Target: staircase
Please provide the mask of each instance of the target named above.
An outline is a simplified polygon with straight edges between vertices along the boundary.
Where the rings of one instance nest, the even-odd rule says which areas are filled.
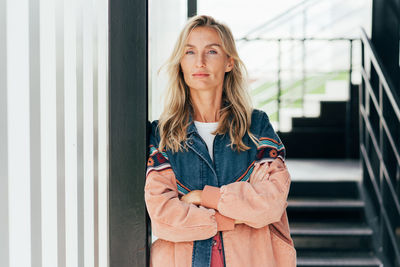
[[[358,109],[358,88],[354,84],[351,88],[350,100],[346,101],[321,101],[321,112],[319,117],[292,117],[292,130],[289,132],[278,132],[279,136],[287,149],[287,157],[292,158],[359,158]]]
[[[378,267],[383,266],[380,260],[374,255],[373,248],[373,230],[369,227],[365,213],[365,203],[361,197],[359,192],[359,182],[355,181],[292,181],[291,187],[289,195],[287,212],[292,236],[297,252],[297,266],[307,267],[316,266],[333,266],[372,267]]]
[[[288,155],[292,158],[345,158],[345,151],[343,148],[345,147],[346,127],[346,101],[331,101],[327,102],[323,101],[321,104],[321,114],[318,118],[297,117],[292,118],[292,130],[289,132],[280,132],[279,135],[287,150]]]

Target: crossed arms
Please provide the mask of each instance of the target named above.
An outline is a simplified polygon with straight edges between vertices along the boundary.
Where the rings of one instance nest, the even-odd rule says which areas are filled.
[[[145,188],[145,200],[148,212],[151,219],[154,234],[160,238],[174,242],[190,241],[206,239],[212,237],[219,231],[233,230],[236,223],[243,223],[251,227],[260,228],[272,223],[279,221],[287,206],[287,198],[291,181],[289,173],[285,164],[279,157],[271,161],[267,162],[260,166],[255,165],[249,182],[245,181],[236,182],[219,187],[205,186],[203,190],[195,190],[180,198],[179,197],[174,173],[168,163],[165,163],[164,168],[153,169],[147,172]]]

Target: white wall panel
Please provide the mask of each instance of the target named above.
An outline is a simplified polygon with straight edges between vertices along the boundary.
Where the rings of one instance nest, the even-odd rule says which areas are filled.
[[[83,145],[83,28],[83,1],[77,1],[76,20],[76,36],[77,40],[76,45],[77,45],[76,58],[77,95],[77,152],[78,150],[77,159],[77,170],[78,184],[77,188],[78,192],[78,204],[77,206],[78,210],[77,214],[78,218],[78,242],[77,246],[78,256],[78,260],[79,266],[84,266],[84,209],[83,205],[84,197],[83,184],[84,174],[83,176],[84,171],[83,158],[84,154]]]
[[[77,163],[78,159],[77,141],[78,137],[77,126],[77,99],[76,58],[76,9],[76,0],[64,1],[64,53],[65,57],[64,64],[65,77],[64,104],[65,116],[64,120],[65,124],[65,213],[66,261],[65,266],[70,267],[79,266],[78,261],[78,252],[77,248],[78,242],[78,177]]]
[[[55,2],[52,0],[41,0],[40,5],[40,77],[41,89],[40,93],[41,125],[41,166],[42,176],[41,185],[42,207],[42,261],[43,267],[51,267],[58,266],[57,221],[57,127],[56,116],[57,112],[56,105],[56,53]]]
[[[94,241],[93,253],[94,258],[93,266],[99,266],[98,255],[99,248],[98,229],[98,198],[99,200],[98,193],[98,107],[98,42],[98,36],[96,24],[97,20],[97,11],[96,7],[99,3],[95,1],[91,1],[91,11],[92,18],[91,29],[92,35],[92,51],[93,59],[92,57],[93,76],[93,110],[96,112],[93,112],[93,175],[93,234]]]
[[[106,0],[96,1],[97,5],[96,9],[97,15],[97,42],[98,46],[97,55],[98,59],[96,64],[98,68],[98,115],[97,113],[98,121],[98,242],[98,259],[99,267],[105,267],[109,266],[108,231],[108,85],[108,19],[108,5]]]
[[[30,169],[31,179],[30,177],[31,207],[31,259],[32,263],[31,267],[42,267],[42,232],[41,209],[41,157],[39,156],[41,153],[41,142],[40,123],[41,125],[40,114],[40,17],[39,8],[40,10],[39,0],[30,0],[29,9],[29,37],[30,91],[30,162],[31,160]]]
[[[84,126],[83,131],[84,149],[83,147],[84,154],[83,158],[84,162],[84,181],[83,185],[84,191],[84,264],[85,267],[94,267],[94,201],[94,144],[93,139],[94,135],[93,108],[93,26],[93,10],[92,1],[85,0],[83,6],[84,10],[83,25],[83,118]]]
[[[0,266],[9,266],[9,243],[8,202],[8,148],[7,125],[7,60],[6,15],[6,0],[0,0],[0,74],[0,249]]]
[[[6,14],[7,34],[6,32],[7,44],[7,103],[8,169],[8,202],[9,206],[8,210],[9,218],[9,265],[13,267],[30,266],[31,262],[31,233],[30,224],[31,220],[30,197],[30,158],[29,121],[29,18],[29,1],[7,1]]]
[[[0,267],[78,267],[109,267],[108,250],[108,71],[108,0],[0,0]]]
[[[65,267],[66,256],[65,251],[66,240],[65,233],[65,122],[64,118],[65,114],[64,109],[64,34],[64,0],[55,0],[56,28],[56,100],[57,120],[56,118],[57,126],[57,224],[58,232],[57,230],[58,254],[58,267]]]

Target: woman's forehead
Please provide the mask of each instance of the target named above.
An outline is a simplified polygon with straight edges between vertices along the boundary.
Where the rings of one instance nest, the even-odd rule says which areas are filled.
[[[219,35],[215,29],[209,27],[201,26],[193,29],[188,36],[185,46],[195,47],[199,45],[204,46],[210,47],[211,46],[217,46],[222,47],[222,41]]]

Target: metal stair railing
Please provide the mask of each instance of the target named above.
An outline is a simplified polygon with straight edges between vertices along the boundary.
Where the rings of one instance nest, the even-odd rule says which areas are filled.
[[[377,251],[389,260],[388,266],[400,266],[400,170],[400,114],[399,101],[394,92],[395,88],[389,79],[379,57],[365,31],[361,29],[362,51],[362,83],[359,88],[359,110],[360,132],[360,150],[363,169],[363,183],[369,196],[372,200],[378,223],[377,232],[378,239],[376,241]]]
[[[262,34],[277,28],[281,28],[295,21],[296,17],[301,17],[302,24],[301,27],[301,35],[303,38],[310,37],[307,31],[307,25],[313,25],[313,21],[317,20],[318,16],[309,17],[308,13],[310,8],[314,8],[318,5],[326,2],[330,2],[333,0],[306,0],[296,5],[281,13],[273,18],[249,31],[240,38],[236,40],[239,44],[239,46],[246,44],[248,40],[257,38],[261,36]],[[317,36],[316,34],[320,33],[339,21],[343,19],[361,11],[361,9],[354,9],[349,12],[344,13],[340,14],[333,19],[330,23],[321,25],[317,30],[313,30],[312,36]],[[346,0],[336,0],[336,5],[340,5],[346,2]],[[320,10],[320,17],[327,13],[327,10]]]
[[[304,97],[307,92],[314,91],[315,88],[308,88],[307,81],[309,72],[306,68],[306,57],[312,57],[317,52],[321,51],[320,49],[308,50],[306,56],[306,42],[319,41],[324,41],[328,42],[341,41],[349,42],[350,51],[349,56],[349,66],[347,70],[349,74],[348,79],[349,91],[352,87],[351,79],[353,71],[353,43],[359,39],[355,38],[348,38],[344,37],[334,38],[318,38],[307,36],[307,26],[319,16],[309,17],[310,10],[315,9],[316,5],[326,8],[326,4],[332,2],[320,0],[305,0],[290,8],[250,31],[241,38],[236,40],[240,49],[254,41],[276,42],[278,51],[277,73],[277,82],[267,81],[259,87],[265,88],[264,91],[277,89],[276,107],[269,111],[272,115],[277,117],[278,131],[281,129],[280,112],[283,101],[287,105],[294,103],[300,103],[303,109],[302,113],[304,117]],[[302,82],[301,83],[301,93],[297,92],[299,87],[292,87],[293,92],[287,91],[283,86],[283,81],[281,75],[282,71],[286,71],[288,68],[282,68],[281,58],[287,51],[283,50],[282,42],[292,42],[293,44],[290,49],[293,51],[294,47],[298,42],[301,46],[301,54],[298,64],[295,56],[291,61],[295,65],[301,67]],[[300,31],[303,38],[266,38],[262,35],[269,30],[282,28],[291,23],[299,17],[302,22]],[[355,13],[361,11],[358,9],[354,9],[349,12],[336,13],[332,21],[327,24],[318,25],[317,29],[312,29],[315,36],[320,32]],[[329,7],[328,10],[323,10],[319,11],[320,15],[329,12]],[[339,0],[334,3],[341,3],[347,2],[343,0]],[[263,103],[270,103],[267,98]],[[286,97],[290,94],[295,97]],[[345,120],[350,122],[350,117]],[[271,60],[266,60],[266,62],[271,62]],[[285,92],[289,93],[284,96]],[[294,83],[298,82],[295,79]],[[271,95],[271,92],[266,93]]]
[[[295,5],[281,13],[257,27],[251,30],[240,39],[244,39],[242,40],[250,39],[252,34],[259,33],[260,31],[264,31],[270,27],[275,23],[283,19],[285,23],[289,21],[294,17],[298,15],[303,13],[306,8],[320,1],[321,0],[305,0],[301,2],[299,4]]]
[[[310,77],[307,76],[307,72],[305,66],[304,55],[302,59],[302,78],[293,82],[287,87],[283,87],[281,74],[282,70],[281,61],[282,53],[281,44],[283,41],[292,42],[299,42],[303,43],[316,41],[331,42],[346,42],[349,44],[348,49],[349,49],[348,68],[343,71],[348,71],[348,77],[349,91],[352,86],[352,82],[351,79],[353,71],[353,43],[360,40],[353,38],[275,38],[257,38],[253,39],[248,39],[249,42],[254,40],[270,42],[277,42],[278,46],[277,65],[278,65],[277,74],[277,82],[269,84],[264,90],[273,89],[275,84],[277,87],[277,91],[276,96],[269,97],[269,99],[276,99],[277,104],[275,111],[272,111],[271,114],[277,113],[278,130],[281,129],[280,111],[283,107],[291,104],[300,101],[300,105],[303,109],[303,117],[304,115],[304,99],[307,92],[312,92],[317,87],[322,85],[317,82],[316,87],[307,88],[307,81]],[[301,91],[299,95],[298,91],[299,86],[292,86],[300,82],[300,87]],[[346,112],[346,116],[351,116],[350,112]],[[268,98],[264,103],[269,103]],[[328,77],[329,72],[324,75]],[[349,118],[345,120],[351,120]]]

